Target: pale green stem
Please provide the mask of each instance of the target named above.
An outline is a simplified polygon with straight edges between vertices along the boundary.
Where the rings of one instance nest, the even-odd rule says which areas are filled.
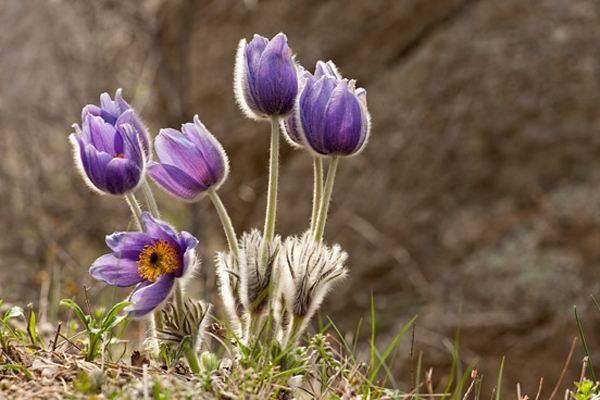
[[[183,287],[182,287],[180,282],[176,280],[175,287],[174,295],[175,299],[175,305],[176,305],[179,322],[183,327],[183,322],[185,315],[184,297],[183,292]]]
[[[155,218],[159,218],[160,217],[160,213],[154,196],[151,188],[149,184],[145,178],[142,183],[142,190],[144,194],[148,207],[151,213]]]
[[[196,350],[190,344],[188,339],[183,345],[183,351],[187,361],[192,372],[196,375],[200,373],[200,365],[197,354]]]
[[[315,226],[317,221],[318,213],[321,201],[323,186],[323,161],[321,157],[314,157],[313,161],[314,171],[314,179],[313,202],[312,213],[310,223],[310,228],[311,232],[314,232]]]
[[[332,157],[328,167],[328,171],[324,189],[323,195],[319,209],[319,213],[316,226],[314,233],[314,237],[315,241],[319,242],[322,238],[325,226],[330,202],[334,184],[336,172],[339,160],[337,156]]]
[[[143,230],[141,219],[142,210],[138,202],[133,193],[129,192],[124,195],[126,201],[129,207],[133,217],[138,229],[141,231]]]
[[[262,268],[265,269],[269,256],[269,246],[274,237],[275,229],[277,202],[279,155],[279,117],[273,116],[271,120],[271,133],[270,150],[269,173],[267,205],[265,219],[262,248]]]
[[[233,254],[237,262],[239,255],[239,250],[237,238],[232,222],[230,218],[224,205],[219,196],[215,191],[211,189],[207,192],[214,206],[221,221],[226,237],[230,250]]]
[[[143,231],[143,226],[141,220],[142,209],[141,208],[138,201],[133,193],[125,193],[125,199],[131,211],[137,226],[140,231]],[[163,328],[162,317],[160,311],[155,311],[151,316],[151,320],[150,322],[153,339],[157,337],[157,330],[161,330]]]

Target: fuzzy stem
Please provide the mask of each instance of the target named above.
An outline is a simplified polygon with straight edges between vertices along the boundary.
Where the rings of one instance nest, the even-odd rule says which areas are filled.
[[[276,115],[271,118],[271,133],[270,150],[269,173],[267,205],[265,219],[262,247],[262,268],[264,269],[268,261],[269,253],[269,245],[272,241],[274,237],[276,217],[278,184],[279,152],[279,119]]]
[[[160,213],[158,209],[157,203],[154,196],[151,188],[149,184],[146,179],[144,179],[141,186],[149,209],[152,215],[156,218],[160,218]]]
[[[133,193],[129,192],[124,195],[125,200],[129,207],[135,222],[137,226],[138,230],[143,231],[141,219],[142,210],[138,202]]]
[[[314,157],[313,161],[314,173],[314,181],[313,202],[312,213],[310,223],[310,228],[311,232],[314,232],[315,226],[317,221],[318,213],[321,201],[323,188],[323,162],[322,158],[318,157]]]
[[[190,368],[192,372],[196,375],[200,373],[200,364],[198,358],[197,353],[194,348],[190,345],[189,339],[184,341],[183,346],[183,351]]]
[[[328,167],[327,179],[326,179],[324,191],[319,210],[316,227],[314,233],[314,237],[315,241],[319,242],[322,238],[324,230],[328,212],[330,202],[334,184],[336,172],[339,160],[337,156],[332,157]]]
[[[133,193],[125,193],[125,199],[130,209],[139,230],[143,232],[143,226],[141,220],[142,209],[141,208],[138,201]],[[159,310],[150,315],[151,338],[157,339],[157,330],[162,330],[163,326],[162,317]],[[156,350],[158,350],[158,342],[156,342]]]
[[[181,326],[183,326],[183,322],[185,317],[185,310],[184,301],[183,288],[180,282],[176,282],[175,287],[174,295],[175,299],[175,303],[177,312],[178,319]]]
[[[302,333],[301,328],[303,326],[304,318],[302,317],[297,317],[295,315],[292,319],[292,323],[290,324],[290,328],[288,336],[286,343],[287,346],[294,346]]]
[[[232,222],[230,218],[224,205],[219,196],[215,191],[211,189],[207,192],[217,212],[222,224],[226,237],[230,250],[233,254],[237,262],[238,261],[239,255],[239,250],[237,238]]]

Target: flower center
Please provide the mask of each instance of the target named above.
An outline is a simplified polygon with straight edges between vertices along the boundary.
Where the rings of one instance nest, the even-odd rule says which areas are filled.
[[[123,158],[121,159],[125,158],[125,157],[124,153],[117,153],[116,156],[118,158]]]
[[[171,245],[164,240],[160,240],[150,245],[146,245],[141,252],[137,263],[139,276],[151,282],[155,282],[162,275],[174,272],[180,267],[179,259],[177,250]]]

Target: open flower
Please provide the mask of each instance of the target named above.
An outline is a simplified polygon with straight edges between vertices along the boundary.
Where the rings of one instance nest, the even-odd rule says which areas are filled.
[[[126,308],[131,317],[139,317],[147,314],[159,307],[170,295],[176,280],[186,277],[196,265],[195,247],[198,243],[197,239],[187,232],[183,231],[179,233],[166,223],[156,219],[147,213],[142,213],[142,221],[144,228],[144,232],[120,232],[107,236],[106,242],[112,253],[106,254],[98,258],[91,266],[89,272],[95,279],[103,281],[107,284],[122,287],[128,287],[136,285],[128,300],[134,303]]]
[[[130,125],[134,131],[138,133],[146,159],[150,159],[151,152],[149,136],[147,130],[137,114],[129,104],[122,98],[122,89],[118,88],[113,101],[108,93],[102,93],[100,97],[100,106],[90,104],[85,106],[82,110],[82,123],[86,119],[88,115],[99,117],[107,124],[112,125],[118,131],[122,131],[122,125]]]
[[[117,127],[106,122],[101,117],[89,113],[84,115],[82,123],[82,129],[75,123],[75,133],[71,134],[69,139],[73,146],[75,162],[84,180],[91,189],[101,194],[105,193],[119,195],[135,190],[142,180],[145,171],[146,159],[143,150],[140,133],[129,123],[122,124]]]
[[[333,285],[343,279],[347,274],[347,269],[344,265],[349,255],[337,244],[329,248],[322,242],[315,242],[310,232],[306,232],[302,237],[290,237],[285,240],[280,258],[281,272],[281,292],[284,298],[286,308],[295,322],[290,327],[296,331],[291,333],[293,337],[297,337],[305,328],[312,317],[320,306],[326,295]]]
[[[317,155],[324,156],[349,156],[359,153],[364,147],[367,142],[370,131],[370,117],[366,102],[366,90],[362,88],[356,88],[356,81],[343,79],[333,62],[326,62],[319,61],[316,66],[314,75],[307,72],[302,73],[301,83],[302,87],[295,113],[285,119],[282,125],[287,138],[296,145],[303,145],[309,150]]]
[[[288,46],[285,34],[279,33],[269,41],[264,37],[255,34],[251,42],[247,43],[246,39],[241,40],[238,47],[235,66],[234,87],[236,98],[243,112],[249,117],[255,119],[261,119],[273,116],[282,116],[288,114],[293,110],[298,90],[297,68],[291,51]]]
[[[158,185],[171,194],[186,201],[194,201],[200,199],[208,189],[217,190],[227,177],[229,169],[228,161],[225,151],[219,142],[205,127],[196,115],[193,123],[187,123],[182,125],[181,131],[169,128],[161,130],[155,140],[155,147],[160,163],[151,162],[148,173]]]

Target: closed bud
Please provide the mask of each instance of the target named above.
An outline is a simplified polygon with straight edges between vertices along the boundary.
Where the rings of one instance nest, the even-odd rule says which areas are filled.
[[[287,136],[294,141],[293,137],[300,137],[300,142],[309,150],[317,155],[324,156],[350,156],[359,153],[364,147],[367,142],[370,131],[370,116],[367,109],[366,92],[363,88],[356,88],[354,80],[343,79],[333,62],[326,62],[319,61],[316,66],[314,75],[306,72],[302,76],[302,88],[295,113],[285,123]]]
[[[148,173],[158,185],[171,194],[186,201],[194,201],[200,199],[209,189],[217,190],[227,177],[229,169],[228,160],[225,152],[218,140],[207,130],[196,115],[193,123],[187,123],[182,125],[181,131],[169,128],[161,130],[155,141],[155,147],[160,163],[152,162],[148,169]]]
[[[262,119],[274,116],[285,116],[293,110],[298,92],[297,68],[291,51],[288,46],[285,34],[279,32],[271,41],[257,34],[248,44],[245,38],[240,41],[237,52],[234,77],[234,89],[237,101],[244,113],[249,117],[255,119]]]

